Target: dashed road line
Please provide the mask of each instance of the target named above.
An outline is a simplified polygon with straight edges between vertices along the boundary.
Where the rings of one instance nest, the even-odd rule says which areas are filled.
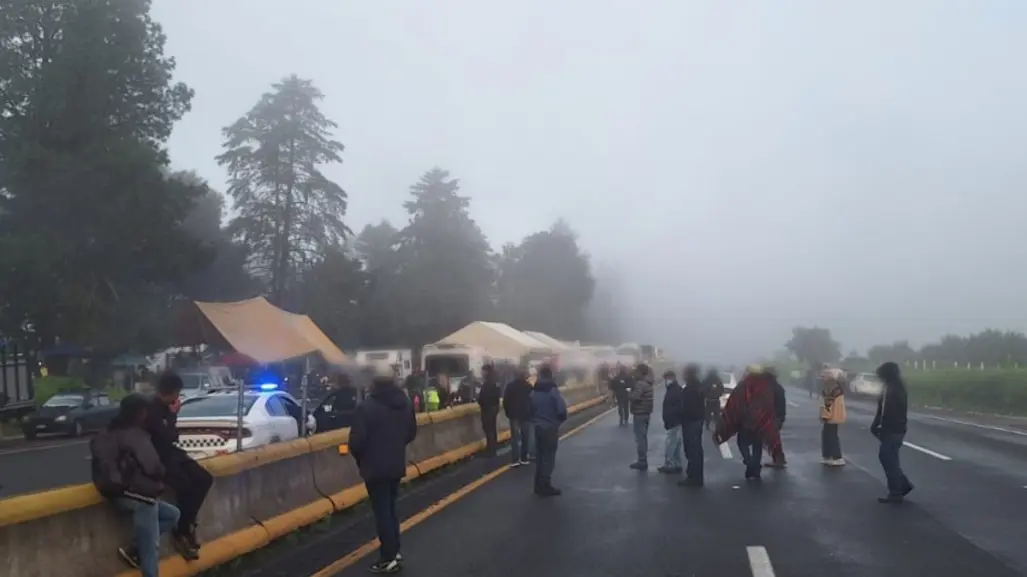
[[[719,445],[719,449],[721,454],[724,459],[734,459],[729,444],[725,442]]]
[[[775,577],[775,573],[768,553],[765,547],[761,546],[747,546],[746,549],[753,577]]]
[[[1003,427],[988,425],[950,418],[933,415],[922,415],[929,418],[961,425],[979,428],[989,430],[1022,436],[1027,436],[1027,432],[1019,431]]]
[[[916,450],[944,461],[950,461],[953,460],[949,457],[931,450],[906,441],[904,441],[903,445],[912,449]]]

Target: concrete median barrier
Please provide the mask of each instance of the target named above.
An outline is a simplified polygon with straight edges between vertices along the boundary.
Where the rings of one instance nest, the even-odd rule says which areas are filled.
[[[272,540],[366,499],[366,492],[353,459],[340,453],[339,446],[348,443],[349,430],[344,429],[241,453],[212,458],[201,462],[216,478],[200,515],[200,538],[205,542],[199,562],[188,563],[165,548],[160,574],[165,577],[194,575],[264,546]],[[124,571],[115,551],[131,541],[129,520],[98,495],[90,484],[0,500],[0,563],[7,568],[6,574],[22,577],[50,577],[57,574],[90,577],[131,576],[139,572]],[[474,454],[485,447],[478,405],[466,405],[418,416],[418,437],[408,450],[408,481]],[[572,412],[582,411],[603,401],[595,386],[579,385],[562,389]],[[504,415],[500,415],[500,441],[509,439],[509,425]]]

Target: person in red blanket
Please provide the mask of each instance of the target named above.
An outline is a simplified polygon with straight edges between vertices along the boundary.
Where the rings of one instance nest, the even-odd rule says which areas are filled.
[[[781,440],[776,424],[775,395],[772,381],[760,366],[751,366],[742,380],[730,395],[714,434],[714,440],[718,445],[728,441],[737,434],[737,443],[746,468],[745,479],[760,480],[761,476],[763,447],[767,447],[772,456],[781,453]]]

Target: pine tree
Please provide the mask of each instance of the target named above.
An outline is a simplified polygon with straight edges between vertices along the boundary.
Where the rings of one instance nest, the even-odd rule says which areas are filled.
[[[349,232],[343,221],[347,205],[347,195],[339,185],[325,176],[321,170],[324,165],[341,162],[343,145],[331,137],[337,125],[322,114],[318,106],[324,95],[311,82],[293,75],[275,84],[246,115],[224,129],[224,152],[217,159],[229,172],[229,195],[233,198],[238,215],[230,225],[231,232],[250,250],[252,267],[268,284],[270,300],[280,306],[298,276],[318,263],[332,250],[339,246]]]

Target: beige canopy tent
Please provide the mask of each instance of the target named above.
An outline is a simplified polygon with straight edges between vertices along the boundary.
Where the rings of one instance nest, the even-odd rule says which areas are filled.
[[[508,325],[501,323],[481,321],[471,323],[459,330],[439,340],[436,344],[456,344],[468,346],[478,346],[483,348],[491,354],[514,358],[518,358],[532,351],[543,350],[553,351],[551,347],[520,331]]]
[[[523,331],[524,333],[547,346],[554,351],[560,352],[573,348],[567,344],[544,333],[535,331]]]
[[[247,300],[234,302],[194,302],[200,313],[199,318],[188,318],[185,329],[194,341],[227,346],[261,364],[280,362],[319,352],[328,363],[344,364],[347,359],[340,349],[306,316],[289,313],[272,305],[261,296]]]

